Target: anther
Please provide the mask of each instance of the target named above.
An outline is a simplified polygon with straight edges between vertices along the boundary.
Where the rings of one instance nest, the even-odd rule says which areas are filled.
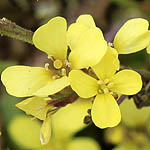
[[[60,78],[60,76],[59,75],[55,75],[53,76],[52,77],[53,80]]]
[[[109,79],[105,79],[104,82],[104,84],[107,84],[109,81]]]
[[[101,80],[99,80],[96,82],[100,85],[104,84],[105,83]]]
[[[67,67],[71,68],[71,64],[68,60],[64,60],[64,65]]]
[[[48,70],[49,70],[49,63],[46,63],[45,65],[45,69]]]
[[[103,92],[100,88],[98,91],[100,94],[103,93]]]
[[[63,65],[61,60],[56,59],[53,63],[53,64],[56,69],[60,69],[62,66]]]
[[[53,99],[49,97],[48,97],[44,98],[45,101],[49,101]]]
[[[114,85],[113,81],[112,83],[111,81],[107,86],[108,88],[112,88]]]
[[[62,76],[66,76],[67,72],[66,74],[66,69],[64,68],[62,68],[61,71]]]
[[[113,43],[108,42],[108,46],[113,47]]]
[[[108,93],[109,93],[109,92],[108,88],[104,88],[104,90],[103,90],[105,94]]]
[[[52,55],[48,55],[48,59],[53,60],[51,61],[55,61],[54,57]]]

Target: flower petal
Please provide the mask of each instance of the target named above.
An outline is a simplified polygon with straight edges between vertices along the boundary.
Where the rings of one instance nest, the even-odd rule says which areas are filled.
[[[9,124],[7,124],[7,133],[12,140],[13,138],[14,145],[15,143],[18,147],[18,149],[22,147],[24,147],[24,149],[32,149],[36,150],[40,148],[41,148],[40,137],[39,130],[40,132],[41,123],[37,120],[33,120],[29,117],[25,115],[21,114],[17,114],[9,120]]]
[[[110,81],[114,83],[114,85],[111,89],[112,91],[122,94],[128,95],[132,95],[137,93],[141,90],[142,86],[142,80],[140,74],[132,70],[126,69],[124,70],[123,70],[114,75],[110,80]]]
[[[71,49],[72,51],[75,47],[78,41],[79,37],[91,27],[96,27],[95,24],[95,23],[92,16],[90,15],[81,15],[77,18],[76,23],[71,24],[68,29],[67,34],[68,45],[69,45]]]
[[[70,83],[72,88],[80,97],[85,98],[89,98],[96,95],[97,93],[98,87],[97,80],[86,74],[80,70],[72,70],[69,74]]]
[[[42,144],[47,144],[49,142],[51,135],[51,117],[49,114],[44,121],[41,128],[40,133],[40,139]]]
[[[107,79],[114,75],[117,69],[118,70],[120,66],[120,65],[118,57],[118,53],[117,52],[114,48],[108,47],[107,51],[105,55],[98,64],[93,67],[92,68],[98,77],[99,79],[104,80],[102,79]]]
[[[98,94],[95,99],[93,104],[91,113],[92,117],[92,119],[94,123],[97,127],[103,128],[112,127],[116,126],[120,121],[121,120],[121,116],[119,107],[116,101],[112,95],[108,94]]]
[[[69,142],[67,146],[67,150],[101,150],[100,146],[98,144],[94,139],[87,137],[78,137],[76,138],[75,138],[71,141]]]
[[[42,87],[46,85],[47,83],[52,81],[51,77],[53,76],[52,72],[49,70],[48,72],[45,68],[37,67],[19,66],[11,66],[13,67],[9,67],[2,72],[1,79],[6,88],[7,92],[12,95],[14,96],[21,97],[32,96],[33,94],[34,93]]]
[[[32,97],[30,98],[29,98],[15,105],[18,107],[18,108],[26,112],[27,114],[32,115],[37,118],[41,120],[44,120],[46,117],[47,112],[50,107],[51,106],[47,107],[47,103],[45,99],[44,98],[36,97]]]
[[[64,60],[66,58],[67,52],[67,41],[66,36],[67,24],[65,19],[61,17],[56,17],[52,19],[51,19],[48,23],[38,28],[35,32],[33,36],[33,42],[36,47],[41,50],[45,52],[49,55],[53,55],[56,59]]]
[[[80,36],[89,29],[88,28],[88,27],[82,24],[76,23],[74,23],[70,25],[67,32],[67,41],[69,46],[71,50],[75,50],[74,49],[76,46]]]
[[[148,28],[149,24],[147,20],[139,18],[135,19],[132,19],[126,22],[120,29],[117,33],[114,40],[114,48],[117,49],[118,53],[123,54],[127,54],[136,52],[141,50],[147,47],[150,42],[150,31],[149,33]]]
[[[149,121],[147,120],[149,120],[150,112],[150,108],[148,107],[143,107],[142,109],[138,109],[135,104],[133,99],[125,99],[123,103],[120,106],[120,108],[122,116],[122,122],[127,126],[131,128],[135,128],[140,127],[147,125]]]
[[[87,126],[83,123],[84,118],[87,114],[87,110],[92,108],[92,100],[90,99],[83,99],[79,98],[78,100],[71,104],[69,104],[66,106],[62,108],[56,113],[52,116],[52,124],[53,132],[56,138],[61,136],[61,138],[64,138],[72,136],[74,134],[85,127]]]
[[[45,97],[49,95],[52,95],[60,91],[66,87],[70,85],[70,82],[68,77],[66,76],[60,78],[55,80],[54,80],[51,82],[47,84],[43,87],[36,91],[33,95],[39,96],[41,97]]]
[[[89,29],[81,35],[77,43],[77,45],[73,51],[72,50],[69,56],[69,60],[71,63],[73,69],[78,69],[87,68],[87,67],[96,65],[102,58],[105,54],[107,50],[107,43],[104,39],[103,35],[100,29],[95,27],[96,28],[91,28]]]
[[[81,15],[77,18],[76,22],[84,25],[90,27],[96,27],[94,20],[92,16],[88,14],[83,14],[85,15]]]

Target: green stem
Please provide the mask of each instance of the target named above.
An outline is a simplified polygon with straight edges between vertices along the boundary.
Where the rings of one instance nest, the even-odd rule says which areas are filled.
[[[17,39],[18,40],[20,40],[26,42],[30,44],[33,44],[32,40],[33,32],[29,30],[23,28],[17,25],[13,22],[12,22],[9,20],[5,18],[1,18],[3,19],[0,19],[0,35],[2,36],[6,36]]]

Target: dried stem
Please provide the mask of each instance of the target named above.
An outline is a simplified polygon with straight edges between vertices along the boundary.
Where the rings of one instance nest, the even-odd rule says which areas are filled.
[[[20,40],[26,42],[30,44],[33,44],[32,40],[33,32],[29,30],[23,28],[17,25],[13,22],[12,22],[9,20],[5,18],[1,18],[3,19],[0,19],[0,35],[3,36],[3,35],[6,36],[17,39],[18,40]]]

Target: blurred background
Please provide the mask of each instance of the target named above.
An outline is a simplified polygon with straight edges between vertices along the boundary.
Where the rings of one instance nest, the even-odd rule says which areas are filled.
[[[41,146],[39,139],[39,134],[41,122],[37,120],[34,121],[23,112],[16,108],[15,106],[21,99],[13,97],[7,94],[3,85],[0,82],[0,150],[33,150],[37,149],[50,150],[85,150],[107,150],[149,150],[150,148],[150,117],[149,119],[150,108],[148,107],[137,109],[132,99],[126,100],[121,104],[122,121],[118,127],[102,130],[92,124],[75,132],[67,141],[69,145],[66,149],[66,145],[62,144],[64,141],[58,138],[48,146]],[[90,14],[93,16],[97,26],[101,28],[107,41],[111,43],[117,31],[125,21],[132,18],[141,17],[150,20],[150,0],[37,0],[0,0],[0,18],[4,17],[14,22],[24,28],[34,31],[41,25],[45,23],[54,16],[61,16],[66,18],[68,22],[68,25],[75,21],[80,14]],[[0,38],[0,72],[2,72],[6,67],[17,64],[33,66],[43,66],[47,60],[46,54],[38,50],[32,45],[13,39],[2,36]],[[144,50],[133,54],[119,56],[122,65],[136,69],[145,69],[150,71],[150,56]],[[61,145],[57,146],[52,147],[52,145]]]

